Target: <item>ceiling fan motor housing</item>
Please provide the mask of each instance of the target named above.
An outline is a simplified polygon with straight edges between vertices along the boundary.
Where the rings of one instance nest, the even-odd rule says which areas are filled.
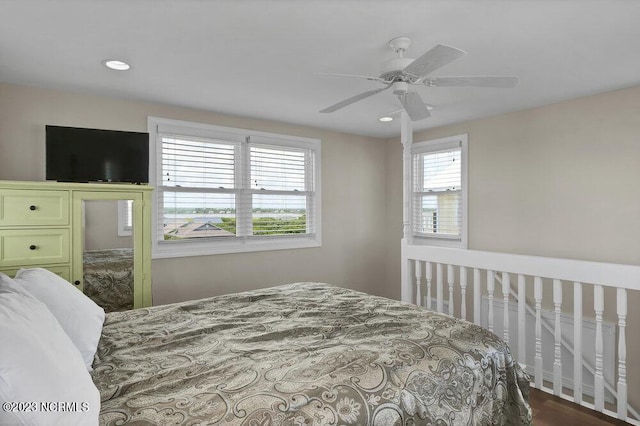
[[[381,66],[381,72],[379,76],[381,78],[388,81],[395,80],[399,78],[404,76],[402,72],[406,67],[415,60],[412,58],[406,58],[394,58],[383,62]]]

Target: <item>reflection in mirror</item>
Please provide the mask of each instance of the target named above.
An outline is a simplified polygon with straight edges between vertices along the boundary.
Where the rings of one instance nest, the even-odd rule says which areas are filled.
[[[133,260],[133,223],[132,219],[133,205],[133,200],[83,200],[83,234],[84,238],[83,271],[84,293],[100,306],[107,312],[128,310],[133,308],[134,265]]]

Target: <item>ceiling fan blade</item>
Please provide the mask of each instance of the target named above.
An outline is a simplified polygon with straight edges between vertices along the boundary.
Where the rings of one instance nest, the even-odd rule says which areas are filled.
[[[351,104],[386,90],[391,87],[391,84],[379,89],[369,91],[356,95],[331,106],[320,111],[322,113],[330,113],[345,107]]]
[[[427,107],[420,97],[416,92],[407,92],[404,94],[398,95],[399,99],[412,121],[418,121],[430,117],[430,113]]]
[[[333,73],[316,73],[317,75],[336,76],[343,77],[358,78],[365,79],[373,81],[386,82],[384,79],[378,77],[370,76],[353,75],[349,74]]]
[[[467,54],[466,52],[456,48],[444,45],[438,45],[428,51],[420,57],[416,59],[402,71],[406,74],[410,74],[417,77],[423,77],[429,74],[435,70],[453,61],[458,58]]]
[[[452,76],[450,77],[438,77],[426,79],[423,83],[428,86],[439,87],[470,86],[481,87],[513,88],[519,83],[519,76]]]
[[[396,117],[400,115],[405,110],[404,108],[397,110],[396,110],[382,115],[385,116],[392,117]],[[436,108],[434,105],[426,103],[424,103],[428,110],[430,112]]]

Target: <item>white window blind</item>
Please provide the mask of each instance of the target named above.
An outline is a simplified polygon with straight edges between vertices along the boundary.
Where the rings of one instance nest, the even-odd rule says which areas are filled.
[[[243,134],[238,128],[226,134],[217,128],[207,134],[207,129],[192,129],[157,125],[156,246],[181,246],[197,245],[195,254],[251,250],[252,244],[260,246],[259,250],[269,249],[269,242],[286,240],[286,249],[297,239],[316,239],[318,210],[317,171],[319,144],[298,141],[270,134],[264,135]]]
[[[413,189],[412,212],[412,227],[415,236],[460,241],[466,240],[462,234],[466,232],[465,225],[466,191],[464,179],[466,175],[463,147],[467,143],[460,138],[447,138],[447,140],[441,140],[416,144],[413,150]]]
[[[239,149],[239,143],[166,134],[160,134],[161,166],[161,181],[158,186],[159,199],[157,224],[163,240],[167,241],[214,237],[236,237],[236,153]]]
[[[312,220],[314,211],[307,213],[313,206],[313,184],[312,180],[313,160],[313,153],[307,149],[289,148],[250,144],[251,179],[250,177],[252,213],[252,235],[277,235],[313,233],[314,228]]]

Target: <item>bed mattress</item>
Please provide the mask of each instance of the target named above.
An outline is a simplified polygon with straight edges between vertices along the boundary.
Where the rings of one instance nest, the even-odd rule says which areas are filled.
[[[321,283],[299,283],[182,303],[108,314],[94,364],[93,379],[100,392],[102,402],[100,424],[109,425],[137,422],[148,424],[301,425],[349,424],[356,425],[432,424],[436,425],[531,424],[532,416],[527,402],[529,379],[514,360],[507,345],[493,334],[471,323],[408,304]]]

